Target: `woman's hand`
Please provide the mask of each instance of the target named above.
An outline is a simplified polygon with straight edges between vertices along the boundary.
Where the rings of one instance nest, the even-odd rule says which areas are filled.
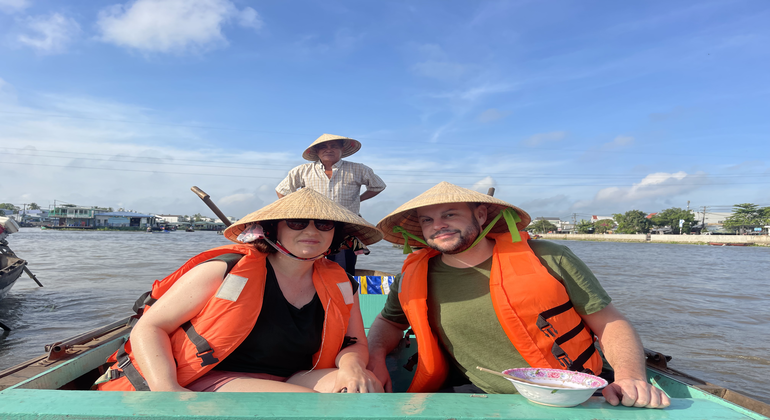
[[[350,363],[349,366],[341,366],[338,371],[332,392],[338,393],[342,392],[353,393],[380,393],[384,392],[382,384],[372,372],[367,370],[358,363]]]

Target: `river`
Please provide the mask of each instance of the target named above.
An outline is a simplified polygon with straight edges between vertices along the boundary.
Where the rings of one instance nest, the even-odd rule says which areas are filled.
[[[568,246],[593,270],[613,299],[614,304],[629,318],[638,330],[645,347],[673,356],[671,367],[770,404],[770,389],[767,385],[770,370],[770,247],[717,247],[677,244],[553,241]],[[0,321],[14,329],[0,337],[0,371],[43,353],[46,345],[128,316],[135,298],[150,288],[153,281],[170,273],[190,257],[203,250],[229,243],[224,237],[213,232],[130,233],[126,232],[68,232],[23,228],[8,238],[9,244],[19,257],[28,260],[28,266],[45,287],[41,288],[23,274],[5,299],[0,300]],[[383,241],[370,247],[372,254],[360,257],[358,267],[393,272],[398,270],[404,257],[400,250]]]

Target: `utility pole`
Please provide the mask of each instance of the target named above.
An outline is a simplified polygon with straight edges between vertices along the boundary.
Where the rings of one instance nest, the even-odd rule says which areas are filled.
[[[705,221],[706,215],[706,211],[707,207],[703,206],[702,226],[701,233],[701,235],[706,228]]]

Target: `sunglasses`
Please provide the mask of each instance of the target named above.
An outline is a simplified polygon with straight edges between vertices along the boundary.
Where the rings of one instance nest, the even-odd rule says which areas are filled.
[[[324,232],[332,230],[335,226],[335,222],[330,220],[301,219],[289,219],[285,220],[286,224],[290,229],[299,231],[303,230],[308,227],[310,221],[313,221],[315,228],[320,231]]]

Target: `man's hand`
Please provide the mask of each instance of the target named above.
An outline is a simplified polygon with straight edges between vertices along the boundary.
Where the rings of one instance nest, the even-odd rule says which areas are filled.
[[[619,379],[603,389],[602,393],[608,403],[614,406],[620,404],[630,407],[657,408],[664,408],[670,406],[670,399],[664,392],[645,381],[636,379]]]
[[[381,382],[385,392],[392,393],[392,384],[391,380],[385,361],[384,357],[380,358],[372,357],[370,354],[370,358],[367,370],[371,371],[377,378]]]

